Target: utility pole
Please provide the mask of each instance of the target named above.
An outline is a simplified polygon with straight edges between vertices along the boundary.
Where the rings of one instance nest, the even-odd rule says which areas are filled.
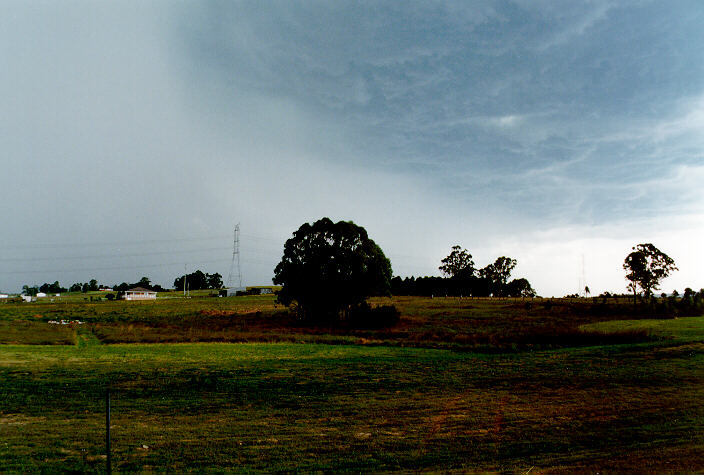
[[[186,295],[186,289],[187,271],[187,266],[188,265],[184,264],[184,277],[183,292],[184,298]]]

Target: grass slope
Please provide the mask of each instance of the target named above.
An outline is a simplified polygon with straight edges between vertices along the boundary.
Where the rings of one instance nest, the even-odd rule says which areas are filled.
[[[704,348],[703,344],[650,348],[646,345],[607,347],[514,355],[479,355],[427,349],[285,344],[185,344],[177,345],[92,345],[56,347],[4,346],[0,353],[0,424],[4,442],[0,446],[0,467],[18,471],[92,470],[103,468],[104,388],[113,387],[113,466],[120,470],[252,469],[257,470],[366,470],[433,469],[524,470],[536,468],[691,470],[704,469],[702,424],[704,420]]]

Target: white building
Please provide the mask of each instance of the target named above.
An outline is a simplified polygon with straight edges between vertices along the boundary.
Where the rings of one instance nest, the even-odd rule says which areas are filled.
[[[136,287],[125,291],[124,300],[155,300],[157,296],[157,292],[140,287]]]

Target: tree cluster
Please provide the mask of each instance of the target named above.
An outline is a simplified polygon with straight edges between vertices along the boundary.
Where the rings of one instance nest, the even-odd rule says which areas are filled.
[[[54,294],[66,292],[69,290],[60,285],[58,281],[53,282],[55,283],[45,283],[40,286],[36,286],[23,285],[22,289],[22,293],[26,295],[32,296],[36,296],[40,292],[47,294]]]
[[[436,295],[485,297],[489,296],[504,297],[534,297],[536,294],[528,280],[524,278],[515,279],[509,281],[511,274],[518,262],[514,259],[503,256],[498,258],[492,263],[481,269],[476,269],[470,253],[466,250],[457,245],[452,247],[450,254],[442,260],[439,269],[445,277],[413,277],[402,279],[396,276],[392,280],[392,295],[416,295],[427,296]]]
[[[174,289],[184,289],[184,278],[185,282],[186,288],[191,290],[214,289],[219,289],[223,287],[222,275],[218,273],[211,274],[205,273],[199,270],[197,270],[190,274],[180,276],[174,280]]]
[[[83,292],[85,293],[91,291],[96,291],[103,287],[98,285],[98,281],[96,279],[92,279],[86,283],[73,283],[69,289],[70,292]]]

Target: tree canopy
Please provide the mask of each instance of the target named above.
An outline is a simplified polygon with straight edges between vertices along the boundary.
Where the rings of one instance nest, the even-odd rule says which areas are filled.
[[[366,230],[350,221],[333,222],[328,218],[323,218],[312,224],[304,223],[285,244],[283,257],[275,269],[273,283],[282,286],[277,299],[285,305],[296,304],[299,315],[303,318],[332,323],[349,314],[349,310],[363,303],[367,297],[375,295],[390,295],[391,265],[381,249],[367,234]]]
[[[627,287],[634,293],[634,300],[639,287],[643,292],[643,296],[647,298],[651,295],[653,290],[657,290],[661,281],[665,278],[673,271],[678,270],[673,259],[668,256],[650,243],[644,243],[633,247],[632,252],[628,254],[622,267],[627,271],[626,278],[629,282]]]

